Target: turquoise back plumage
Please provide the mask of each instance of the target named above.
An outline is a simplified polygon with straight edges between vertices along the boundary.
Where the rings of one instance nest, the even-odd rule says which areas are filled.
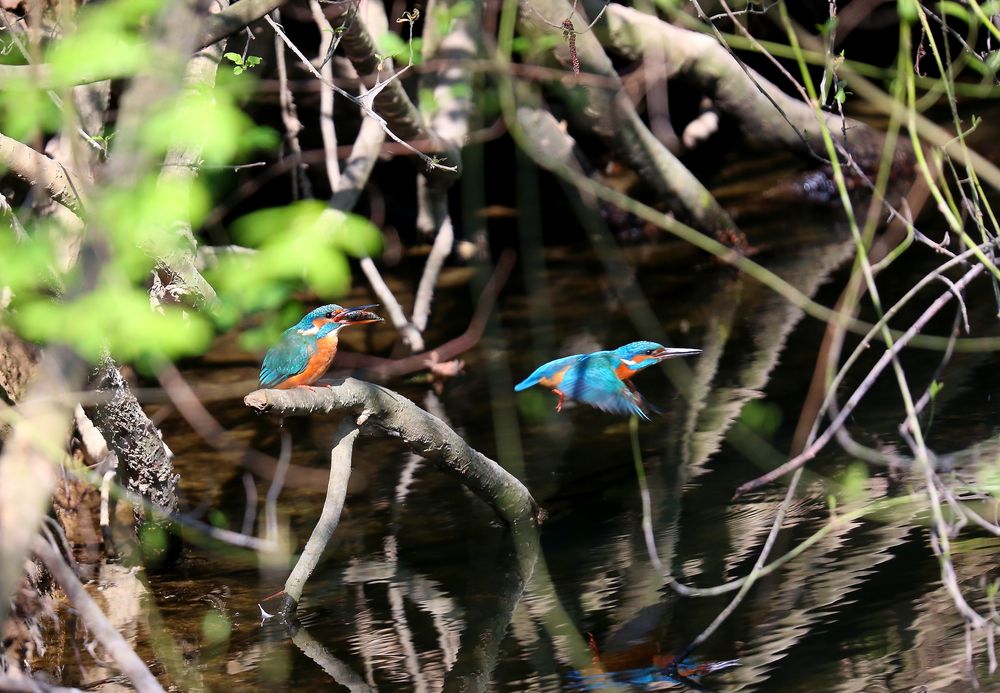
[[[568,398],[585,403],[607,412],[620,415],[636,415],[648,421],[649,417],[644,408],[645,402],[639,394],[631,390],[616,374],[615,370],[621,359],[615,352],[603,351],[586,355],[571,366],[564,376],[558,388]]]
[[[560,371],[568,366],[585,357],[582,353],[565,357],[548,362],[540,366],[530,375],[514,387],[515,391],[522,391],[538,383],[541,379],[554,377]]]
[[[647,341],[635,341],[613,350],[569,356],[546,363],[538,368],[527,378],[514,387],[517,392],[537,384],[550,388],[560,396],[557,411],[561,409],[564,397],[585,403],[607,412],[622,415],[635,415],[648,420],[647,409],[657,412],[630,383],[630,378],[638,372],[665,359],[698,354],[701,350],[684,348],[667,348],[655,342]]]
[[[264,358],[259,378],[259,385],[263,388],[275,387],[288,378],[304,371],[311,355],[315,350],[317,341],[344,326],[338,323],[325,324],[314,334],[301,334],[313,327],[312,320],[321,317],[331,310],[340,309],[333,304],[318,309],[305,316],[299,323],[283,332],[279,342],[268,350]]]

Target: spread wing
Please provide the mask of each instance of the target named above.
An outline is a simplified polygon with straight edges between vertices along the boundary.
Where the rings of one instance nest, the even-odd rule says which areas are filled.
[[[565,375],[559,388],[567,397],[610,413],[627,416],[634,414],[648,421],[649,417],[645,410],[645,402],[639,393],[630,389],[614,372],[619,360],[609,352],[599,352],[584,357],[572,366]]]
[[[280,384],[284,380],[305,370],[311,354],[315,349],[315,341],[313,337],[300,335],[295,327],[284,332],[279,342],[265,354],[259,378],[259,385],[264,388],[274,387]]]
[[[514,387],[515,391],[521,391],[539,383],[542,379],[555,377],[562,371],[581,359],[585,358],[585,355],[579,354],[561,358],[546,363],[540,366],[529,376]]]

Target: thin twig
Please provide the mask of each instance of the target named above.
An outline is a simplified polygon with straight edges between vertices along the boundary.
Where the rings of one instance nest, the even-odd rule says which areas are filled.
[[[369,257],[364,257],[360,262],[361,268],[373,290],[382,305],[387,311],[391,321],[409,348],[413,351],[424,351],[424,341],[420,330],[411,321],[407,320],[402,308],[389,287],[385,282],[373,260]]]
[[[738,487],[733,497],[737,497],[768,483],[800,467],[813,458],[829,441],[865,395],[877,378],[892,360],[953,297],[949,290],[943,294],[931,304],[911,326],[880,358],[845,404],[844,409],[834,419],[826,430],[804,451],[787,462],[765,474]],[[981,264],[976,264],[955,285],[962,289],[986,268]]]
[[[435,158],[427,155],[402,139],[391,130],[386,120],[373,110],[373,102],[376,95],[390,83],[401,76],[409,66],[404,67],[385,80],[379,80],[374,87],[360,97],[355,97],[332,82],[325,79],[322,75],[291,41],[280,27],[269,17],[264,17],[276,33],[316,78],[323,84],[359,107],[364,115],[375,120],[387,135],[425,163],[429,169],[438,169],[451,172],[458,172],[458,166],[446,166]]]
[[[298,118],[294,98],[289,88],[284,47],[276,32],[275,39],[275,53],[279,84],[279,101],[281,109],[281,116],[286,132],[286,140],[291,151],[291,157],[293,162],[292,177],[292,197],[296,200],[304,198],[308,199],[313,197],[311,184],[308,179],[307,168],[302,160],[302,150],[298,135],[304,127]],[[272,13],[273,21],[269,16],[269,21],[276,25],[280,20],[280,11],[276,9]]]

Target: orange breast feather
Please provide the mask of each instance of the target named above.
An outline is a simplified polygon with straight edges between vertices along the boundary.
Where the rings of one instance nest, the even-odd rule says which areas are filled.
[[[292,376],[276,386],[276,389],[289,389],[294,387],[311,385],[322,377],[328,369],[336,353],[338,340],[335,332],[317,341],[315,348],[311,352],[306,368],[301,372]]]

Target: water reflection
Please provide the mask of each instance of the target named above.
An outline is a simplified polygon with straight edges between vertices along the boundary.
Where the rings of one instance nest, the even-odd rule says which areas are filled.
[[[438,471],[389,442],[359,441],[344,517],[331,546],[306,589],[297,626],[260,628],[256,601],[281,587],[285,567],[259,568],[253,555],[193,547],[173,573],[151,577],[148,595],[161,619],[154,624],[133,609],[119,609],[123,629],[150,659],[149,632],[160,630],[170,638],[194,688],[234,689],[463,690],[540,691],[686,688],[728,690],[861,690],[964,687],[972,674],[985,687],[996,684],[980,647],[967,670],[965,628],[939,577],[905,478],[857,466],[834,448],[817,460],[780,533],[774,557],[821,531],[810,548],[757,584],[739,610],[691,660],[673,661],[727,603],[728,597],[682,598],[664,587],[643,543],[641,510],[625,422],[579,406],[556,415],[543,391],[514,398],[510,386],[553,348],[567,351],[666,335],[705,351],[689,364],[674,362],[644,378],[643,392],[667,414],[639,428],[652,501],[656,554],[674,577],[691,585],[716,585],[745,575],[753,563],[785,489],[778,485],[730,502],[733,490],[786,451],[823,328],[771,293],[723,268],[670,265],[671,252],[652,247],[626,250],[632,273],[610,288],[590,247],[557,249],[533,264],[559,311],[539,317],[535,301],[512,286],[486,342],[465,357],[470,376],[451,382],[438,401],[421,384],[391,384],[460,430],[473,446],[514,466],[549,515],[538,536],[511,534],[486,506]],[[831,304],[852,246],[825,221],[790,229],[780,223],[757,229],[753,237],[766,249],[757,258],[806,294]],[[242,456],[214,450],[172,417],[164,429],[175,452],[188,506],[209,508],[217,522],[240,530],[247,500]],[[935,414],[932,443],[940,450],[963,450],[997,435],[997,403],[982,394],[998,384],[995,356],[957,355]],[[279,505],[279,523],[295,546],[305,541],[322,504],[327,448],[337,422],[317,419],[289,423],[294,441],[293,466]],[[955,543],[958,578],[971,596],[995,578],[999,539],[974,537]],[[851,425],[873,443],[893,439],[900,417],[890,384],[874,391]],[[275,455],[278,444],[273,422],[249,417],[236,399],[212,412],[240,438]],[[253,374],[249,366],[197,371],[198,380]],[[879,513],[830,522],[880,498],[887,506]],[[455,288],[435,299],[442,312],[466,298]],[[636,334],[634,318],[656,320],[657,334]],[[964,458],[995,461],[997,449],[985,445]],[[209,626],[217,616],[230,627],[223,636]],[[269,477],[254,466],[261,498]],[[618,308],[615,296],[646,303]]]
[[[197,660],[207,686],[266,683],[270,689],[337,684],[350,690],[592,690],[682,688],[734,690],[852,690],[920,685],[943,689],[964,679],[965,633],[947,595],[936,583],[936,568],[910,505],[835,525],[808,550],[756,586],[743,606],[692,660],[675,667],[671,661],[717,613],[727,598],[683,599],[663,587],[642,543],[640,507],[624,422],[578,407],[556,417],[549,401],[503,401],[517,413],[526,482],[549,514],[536,547],[498,526],[490,510],[442,475],[389,444],[364,441],[356,455],[357,485],[351,492],[335,545],[320,565],[302,600],[302,626],[291,636],[265,638],[253,619],[239,619],[227,651]],[[716,268],[704,269],[698,288],[671,286],[672,296],[649,293],[665,332],[687,329],[685,340],[706,350],[691,366],[681,395],[667,378],[650,374],[647,395],[668,413],[639,431],[653,502],[653,525],[659,557],[679,580],[711,586],[744,575],[752,564],[784,489],[765,489],[733,503],[732,490],[785,448],[820,330],[770,292]],[[625,319],[590,321],[583,306],[601,299],[604,289],[578,270],[579,256],[548,264],[551,300],[567,307],[548,327],[563,340],[617,343],[630,327]],[[468,377],[450,384],[438,403],[416,388],[403,391],[450,422],[488,455],[502,445],[492,438],[495,411],[478,404],[490,401],[490,383]],[[807,294],[815,294],[851,253],[844,241],[804,234],[799,247],[762,260]],[[849,462],[832,450],[788,514],[775,556],[829,524],[825,479],[836,481]],[[256,597],[274,590],[251,572],[227,573],[214,556],[186,574],[158,579],[159,600],[184,584],[227,583],[242,614],[252,614]],[[517,319],[527,305],[513,296],[502,313],[504,332],[467,357],[469,373],[481,372],[506,342],[535,338],[538,328]],[[301,542],[322,501],[321,484],[285,492],[284,521]],[[335,422],[313,420],[296,431],[295,464],[320,468]],[[993,574],[992,541],[963,548],[956,563],[971,584]],[[896,497],[902,489],[885,475],[866,475],[859,503]],[[874,436],[893,430],[899,414],[869,406],[857,427]],[[196,480],[186,487],[193,502],[218,500],[226,471],[220,469],[216,489]],[[521,373],[534,361],[529,350],[508,352],[511,373]],[[956,396],[941,413],[939,435],[962,417],[954,412],[962,400]],[[198,620],[179,613],[170,616],[179,631]],[[256,421],[258,443],[267,449],[270,439],[265,424]],[[955,366],[974,369],[986,362],[980,355]],[[234,493],[227,502],[233,515],[242,507]],[[196,459],[180,444],[178,460]],[[978,656],[975,673],[990,681]]]

